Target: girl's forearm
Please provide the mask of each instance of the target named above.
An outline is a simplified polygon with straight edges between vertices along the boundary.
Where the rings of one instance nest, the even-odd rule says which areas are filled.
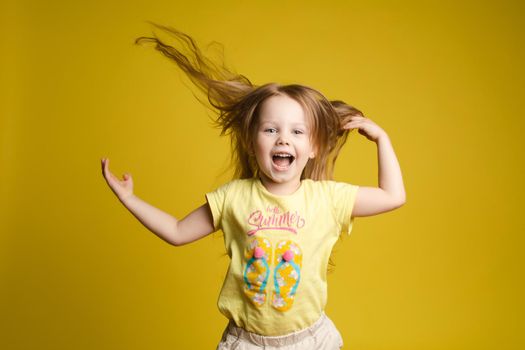
[[[177,219],[171,215],[151,205],[134,195],[128,197],[120,200],[123,204],[143,225],[160,238],[173,245],[177,224]]]
[[[379,187],[388,193],[394,198],[398,199],[400,203],[404,203],[406,199],[405,191],[400,167],[392,145],[388,136],[385,132],[377,139],[378,161],[378,175]]]

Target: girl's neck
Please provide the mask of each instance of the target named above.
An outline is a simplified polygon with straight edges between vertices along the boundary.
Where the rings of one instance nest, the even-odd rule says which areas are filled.
[[[301,179],[296,182],[280,183],[276,183],[268,180],[264,178],[265,177],[260,175],[259,180],[264,188],[272,194],[277,195],[291,195],[298,191],[301,186]]]

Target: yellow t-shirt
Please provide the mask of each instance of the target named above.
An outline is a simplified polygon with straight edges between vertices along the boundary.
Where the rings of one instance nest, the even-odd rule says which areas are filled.
[[[330,253],[341,232],[350,234],[353,222],[351,215],[355,200],[358,186],[334,181],[302,180],[300,188],[291,195],[275,195],[266,190],[259,179],[232,180],[206,196],[213,216],[215,230],[223,230],[226,250],[231,260],[218,300],[218,307],[221,313],[248,331],[267,336],[278,336],[309,327],[319,318],[326,305],[327,295],[326,273]]]

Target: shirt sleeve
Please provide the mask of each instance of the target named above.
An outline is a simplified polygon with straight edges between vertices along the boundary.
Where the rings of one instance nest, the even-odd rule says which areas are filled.
[[[348,235],[351,233],[353,226],[353,221],[352,214],[359,186],[351,184],[339,182],[334,182],[332,186],[332,197],[335,216],[341,227],[341,232]]]
[[[228,190],[230,186],[230,183],[226,183],[228,184],[223,185],[215,190],[206,194],[206,199],[210,207],[213,218],[213,223],[215,230],[222,229],[222,222],[225,210],[226,198]]]

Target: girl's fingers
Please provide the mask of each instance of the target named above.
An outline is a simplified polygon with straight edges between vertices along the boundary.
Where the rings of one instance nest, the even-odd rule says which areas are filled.
[[[120,180],[113,174],[114,173],[109,172],[110,177],[112,180],[116,182]]]
[[[370,124],[375,124],[366,118],[358,116],[354,116],[351,121],[344,125],[346,126],[342,127],[345,129],[350,128],[348,127],[354,128],[365,125]]]
[[[109,170],[108,161],[109,160],[105,159],[103,165],[103,172],[106,179],[109,179],[112,175],[112,174]]]
[[[114,182],[118,182],[119,180],[109,169],[109,159],[105,158],[102,161],[102,168],[104,176],[107,180],[114,183]]]
[[[104,173],[106,177],[115,181],[119,181],[118,177],[115,176],[109,169],[109,159],[105,158],[103,162],[103,167]]]
[[[132,183],[131,175],[128,173],[124,173],[121,179],[112,173],[109,169],[109,159],[105,158],[102,158],[102,169],[103,175],[107,182],[114,191],[119,191],[119,190],[131,185]]]
[[[345,129],[355,128],[358,127],[359,122],[351,122],[346,124],[342,127]]]
[[[102,161],[102,170],[105,175],[107,175],[108,169],[109,159],[107,158],[103,158]]]

